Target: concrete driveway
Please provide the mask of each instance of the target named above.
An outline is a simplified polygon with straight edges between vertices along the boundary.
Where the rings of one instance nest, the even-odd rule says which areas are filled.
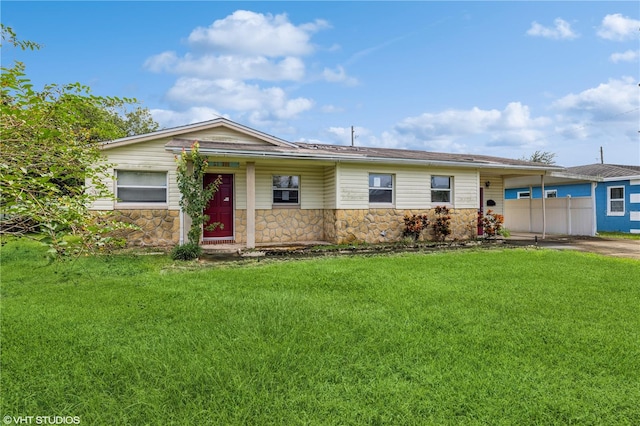
[[[561,235],[547,235],[543,241],[541,234],[513,233],[507,240],[509,244],[520,246],[529,246],[536,245],[540,247],[552,249],[564,249],[584,251],[615,257],[630,258],[640,260],[640,240],[603,238],[597,237],[571,236]]]

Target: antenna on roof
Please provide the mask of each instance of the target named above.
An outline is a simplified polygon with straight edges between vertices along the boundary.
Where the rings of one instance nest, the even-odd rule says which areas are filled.
[[[355,139],[358,137],[355,133],[354,126],[351,126],[351,146],[354,146]]]
[[[601,164],[604,164],[603,149],[602,145],[600,148],[600,156]]]

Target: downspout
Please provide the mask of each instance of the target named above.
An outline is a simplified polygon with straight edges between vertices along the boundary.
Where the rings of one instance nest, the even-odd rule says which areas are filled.
[[[596,182],[592,182],[592,189],[591,193],[592,203],[592,228],[591,232],[592,232],[591,236],[596,236],[597,234],[597,220],[596,199],[596,190],[598,183]]]
[[[529,185],[529,198],[528,202],[529,206],[529,233],[533,233],[533,189],[532,185]]]
[[[542,239],[545,239],[546,233],[546,204],[544,180],[544,175],[541,175],[541,188],[542,194],[541,192],[542,202]]]
[[[572,219],[571,214],[572,216],[571,207],[571,194],[567,195],[567,217],[568,235],[572,235]]]

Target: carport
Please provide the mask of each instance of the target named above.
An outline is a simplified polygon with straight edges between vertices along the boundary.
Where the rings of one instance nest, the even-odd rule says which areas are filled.
[[[596,236],[596,217],[595,188],[601,179],[590,176],[578,175],[565,172],[551,171],[546,174],[535,176],[504,177],[505,194],[504,207],[505,227],[512,232],[522,232],[540,234],[544,240],[546,234]],[[567,193],[562,196],[557,196],[558,188],[566,189],[573,188],[579,195],[571,195],[571,190],[562,191]],[[526,189],[518,192],[516,199],[507,197],[509,189]],[[550,191],[546,188],[555,188]]]

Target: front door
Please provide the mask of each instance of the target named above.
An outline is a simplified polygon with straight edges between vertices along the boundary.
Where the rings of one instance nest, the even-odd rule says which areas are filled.
[[[204,183],[205,187],[216,180],[220,176],[222,181],[216,193],[205,210],[205,214],[209,216],[209,221],[204,225],[203,238],[224,239],[232,239],[234,236],[234,221],[233,178],[233,174],[205,174],[204,179]],[[214,230],[207,230],[208,225],[218,222],[223,226],[216,226]]]

